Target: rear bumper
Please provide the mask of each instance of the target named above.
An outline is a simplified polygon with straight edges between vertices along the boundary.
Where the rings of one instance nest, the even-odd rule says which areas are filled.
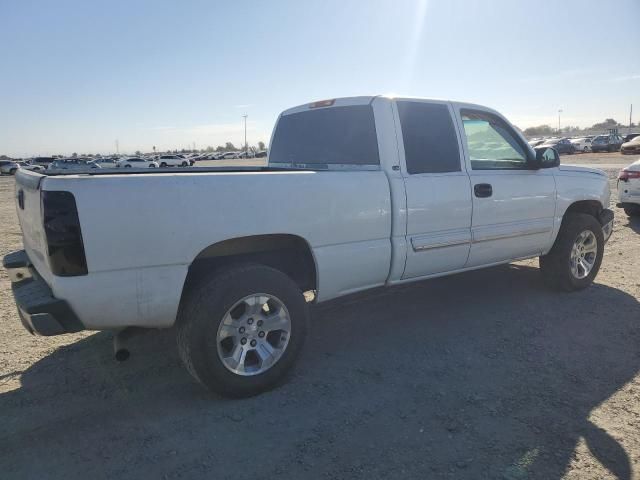
[[[76,332],[86,329],[66,301],[54,297],[50,288],[33,267],[25,251],[17,251],[6,255],[3,259],[3,266],[8,272],[12,285],[12,290],[22,324],[30,333],[45,336],[49,336]]]

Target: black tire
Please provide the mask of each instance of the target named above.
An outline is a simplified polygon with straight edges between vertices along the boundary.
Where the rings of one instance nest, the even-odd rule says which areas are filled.
[[[130,164],[129,166],[128,164],[123,167],[127,168],[132,168]]]
[[[187,369],[196,380],[207,388],[224,396],[238,398],[253,396],[269,390],[279,384],[292,368],[303,346],[308,330],[309,317],[308,308],[301,290],[289,277],[280,271],[263,265],[253,264],[243,264],[226,268],[209,274],[190,287],[181,303],[177,321],[177,343],[180,356]],[[249,376],[244,376],[234,373],[226,367],[218,354],[217,333],[224,316],[239,300],[256,293],[261,293],[275,296],[286,306],[291,322],[291,330],[287,346],[278,361],[264,372]]]
[[[167,166],[168,165],[164,162],[163,161],[160,165],[161,168],[166,168]]]
[[[623,208],[627,216],[632,217],[640,216],[640,205],[625,205]]]
[[[583,149],[583,153],[588,153],[588,148],[586,145]]]
[[[591,285],[599,270],[602,260],[604,248],[604,238],[601,225],[596,218],[590,215],[581,213],[570,213],[565,215],[559,232],[555,242],[549,253],[539,258],[540,268],[546,283],[553,289],[567,291],[574,291],[581,290]],[[593,266],[589,274],[584,278],[580,279],[572,274],[570,261],[572,248],[579,234],[586,230],[592,231],[597,241],[597,250]]]
[[[182,167],[187,167],[188,165],[189,164],[185,161],[184,160],[181,164]]]
[[[15,174],[17,170],[16,168],[12,168],[12,170],[11,168],[9,172],[10,174],[11,175],[15,175]]]

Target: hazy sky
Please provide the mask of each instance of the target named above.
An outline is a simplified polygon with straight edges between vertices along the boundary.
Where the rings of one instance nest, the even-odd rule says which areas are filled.
[[[557,124],[557,110],[563,109],[562,124],[588,126],[609,116],[627,124],[630,102],[636,106],[635,122],[640,121],[640,0],[494,0],[419,0],[163,1],[56,1],[0,0],[0,154],[23,156],[38,154],[112,152],[118,138],[121,152],[149,151],[154,144],[160,149],[215,146],[226,141],[243,144],[243,113],[248,114],[248,143],[267,142],[278,113],[285,108],[318,99],[365,94],[388,93],[471,101],[496,108],[522,128],[543,123]]]

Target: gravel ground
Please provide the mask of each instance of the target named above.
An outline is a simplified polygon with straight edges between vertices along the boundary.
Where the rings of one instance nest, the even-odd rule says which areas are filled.
[[[638,254],[640,221],[631,221],[617,208],[615,227],[596,284],[582,293],[560,294],[546,290],[541,281],[535,260],[348,297],[313,309],[313,329],[297,370],[283,387],[250,400],[230,401],[212,395],[197,385],[180,365],[170,330],[153,332],[135,339],[132,359],[120,365],[113,360],[110,333],[85,333],[49,338],[31,337],[19,324],[6,273],[0,269],[0,478],[15,478],[169,478],[259,479],[264,478],[384,478],[623,479],[640,478],[640,258]],[[0,178],[0,256],[22,246],[13,203],[13,178]],[[613,180],[619,166],[636,159],[615,154],[563,156],[566,162],[606,166]]]

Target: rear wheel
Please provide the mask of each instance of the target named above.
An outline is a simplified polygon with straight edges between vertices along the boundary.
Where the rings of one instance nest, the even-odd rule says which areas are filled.
[[[160,167],[164,168],[168,166],[167,165],[165,162],[162,162],[160,165]]]
[[[302,348],[308,329],[308,310],[302,291],[287,275],[270,267],[253,264],[244,264],[213,273],[203,279],[185,295],[181,304],[177,325],[177,342],[181,359],[194,378],[206,387],[222,395],[232,397],[246,397],[255,395],[270,389],[279,383],[291,369]]]
[[[131,165],[127,164],[123,167],[128,168],[132,168]]]
[[[155,164],[151,163],[149,166],[149,168],[154,168],[157,166]]]
[[[550,252],[539,258],[540,267],[545,280],[552,288],[567,291],[572,291],[584,289],[592,283],[600,268],[604,247],[604,237],[600,223],[591,215],[579,213],[570,213],[565,216],[557,238]]]
[[[181,164],[182,167],[185,167],[189,164],[185,161],[183,161]]]
[[[16,168],[12,168],[12,170],[11,168],[9,172],[10,174],[11,175],[15,175],[15,174],[17,170]]]
[[[584,154],[585,153],[588,153],[589,150],[587,146],[586,145],[583,149]]]
[[[640,205],[626,205],[622,208],[624,209],[626,215],[630,217],[640,216]]]

